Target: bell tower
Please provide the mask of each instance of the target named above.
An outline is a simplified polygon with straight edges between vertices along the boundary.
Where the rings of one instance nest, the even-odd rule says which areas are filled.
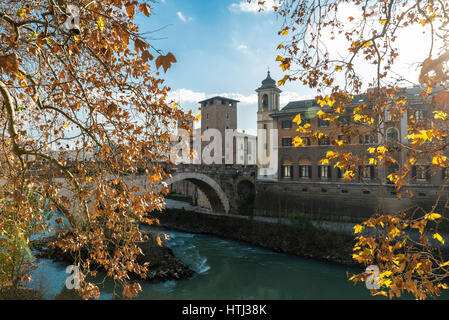
[[[271,114],[279,111],[280,96],[281,90],[277,87],[276,82],[270,75],[270,71],[268,71],[266,79],[262,80],[262,86],[255,90],[258,94],[257,128],[258,130],[257,136],[258,140],[258,148],[262,148],[262,150],[258,151],[258,177],[262,179],[265,178],[272,178],[276,175],[271,174],[269,169],[270,165],[265,163],[262,163],[259,154],[264,154],[268,158],[272,158],[270,154],[272,140],[272,130],[277,128],[277,123],[275,118],[271,117]]]
[[[270,113],[274,112],[279,111],[279,96],[282,91],[277,87],[276,82],[270,75],[270,71],[268,71],[266,79],[262,81],[262,86],[255,91],[258,92],[258,113],[264,113],[268,112]]]

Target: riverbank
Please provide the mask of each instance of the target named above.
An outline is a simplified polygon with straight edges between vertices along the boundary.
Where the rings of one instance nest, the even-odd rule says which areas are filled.
[[[44,300],[44,299],[41,293],[36,290],[30,288],[22,287],[15,289],[9,287],[7,288],[1,288],[0,291],[0,300]]]
[[[179,209],[167,208],[164,212],[154,214],[160,221],[159,227],[173,229],[185,232],[213,235],[233,240],[241,241],[280,253],[285,253],[307,258],[330,262],[357,268],[364,268],[352,259],[354,237],[344,233],[326,230],[316,227],[309,220],[299,216],[295,217],[290,225],[260,221],[249,217],[246,219],[223,215],[216,215]]]
[[[160,247],[150,231],[144,233],[149,236],[149,239],[138,244],[144,254],[137,256],[137,262],[141,264],[148,262],[150,263],[148,269],[146,281],[155,282],[159,282],[171,280],[178,280],[187,279],[193,276],[195,272],[188,267],[179,259],[174,255],[171,249],[163,245]],[[64,252],[58,247],[48,245],[55,240],[55,236],[46,238],[43,240],[36,240],[31,242],[32,249],[38,250],[37,258],[44,258],[59,262],[64,262],[71,265],[74,261],[72,255],[68,252]],[[87,256],[88,252],[86,249],[82,249],[81,254]]]

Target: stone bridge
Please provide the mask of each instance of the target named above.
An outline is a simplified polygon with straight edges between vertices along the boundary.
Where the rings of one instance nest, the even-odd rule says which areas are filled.
[[[257,166],[227,165],[184,165],[182,164],[175,167],[172,172],[172,177],[164,182],[169,186],[182,181],[187,181],[192,184],[202,192],[206,197],[213,212],[218,212],[227,213],[231,212],[236,213],[243,213],[254,208],[256,174],[257,170]]]
[[[176,183],[184,181],[191,183],[205,195],[213,212],[224,213],[242,213],[242,210],[253,210],[254,206],[255,192],[255,186],[257,167],[253,166],[229,165],[183,165],[181,164],[172,169],[171,178],[165,180],[159,188],[162,189],[163,185],[169,186]],[[148,183],[147,176],[143,174],[138,174],[125,177],[125,181],[130,187],[134,185],[140,187],[142,191],[148,188]],[[58,191],[60,195],[72,198],[71,188],[63,177],[53,177],[51,181],[63,185]],[[74,200],[75,207],[81,204]],[[6,183],[0,177],[0,184]],[[93,205],[90,199],[88,199],[88,205]],[[83,217],[76,218],[82,223]]]

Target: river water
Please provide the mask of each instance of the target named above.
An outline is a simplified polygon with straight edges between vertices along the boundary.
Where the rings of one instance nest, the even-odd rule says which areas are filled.
[[[274,252],[244,243],[207,235],[193,234],[177,231],[146,228],[155,233],[163,232],[169,236],[170,240],[164,240],[166,245],[170,247],[176,256],[196,272],[194,276],[185,280],[150,283],[146,281],[140,281],[143,290],[137,299],[168,299],[172,300],[221,299],[225,300],[246,299],[298,300],[321,299],[387,299],[383,296],[371,297],[364,283],[354,284],[348,280],[349,275],[362,271],[340,265]],[[32,272],[33,281],[28,285],[39,290],[46,299],[75,298],[73,291],[65,290],[65,282],[69,275],[66,271],[67,264],[45,259],[36,259],[37,269]],[[101,293],[99,299],[113,299],[113,281],[107,280],[100,287]],[[449,299],[448,293],[438,299]],[[352,226],[342,225],[343,229],[350,229]],[[180,205],[174,202],[169,206]]]
[[[164,230],[170,237],[166,244],[173,250],[174,254],[192,268],[196,273],[192,278],[185,280],[156,283],[140,282],[144,292],[137,299],[187,299],[191,300],[200,299],[386,299],[383,297],[371,297],[363,282],[356,285],[347,280],[347,272],[352,273],[359,271],[346,267],[269,251],[243,243],[223,239],[211,236],[192,234],[168,230]],[[52,261],[47,259],[41,259],[37,263],[38,267],[33,274],[33,281],[29,285],[44,292],[45,298],[50,299],[58,298],[64,287],[67,276],[65,272],[66,264]],[[106,281],[105,285],[101,287],[100,299],[112,299],[112,282]]]

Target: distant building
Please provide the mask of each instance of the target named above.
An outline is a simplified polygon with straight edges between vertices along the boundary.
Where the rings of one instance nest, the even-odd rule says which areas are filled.
[[[277,86],[275,80],[271,78],[269,70],[266,79],[262,80],[262,84],[256,91],[258,94],[257,128],[258,130],[258,147],[264,149],[257,152],[268,159],[273,157],[270,153],[272,149],[272,143],[275,141],[271,141],[272,134],[272,130],[277,128],[277,121],[274,120],[271,114],[279,111],[280,99],[280,93],[282,92]],[[277,179],[276,173],[272,173],[269,167],[269,163],[265,162],[262,158],[258,156],[258,177],[262,179]]]
[[[210,129],[216,129],[219,133],[221,140],[221,164],[231,164],[256,165],[256,136],[250,135],[242,131],[237,131],[237,103],[240,101],[224,97],[216,96],[199,102],[201,106],[201,136],[205,139],[205,132]],[[213,141],[202,141],[202,147],[203,153],[205,147]],[[229,135],[230,131],[234,136],[233,138]],[[215,150],[210,153],[213,157]],[[232,153],[230,151],[232,147]],[[232,138],[232,143],[230,142]]]

